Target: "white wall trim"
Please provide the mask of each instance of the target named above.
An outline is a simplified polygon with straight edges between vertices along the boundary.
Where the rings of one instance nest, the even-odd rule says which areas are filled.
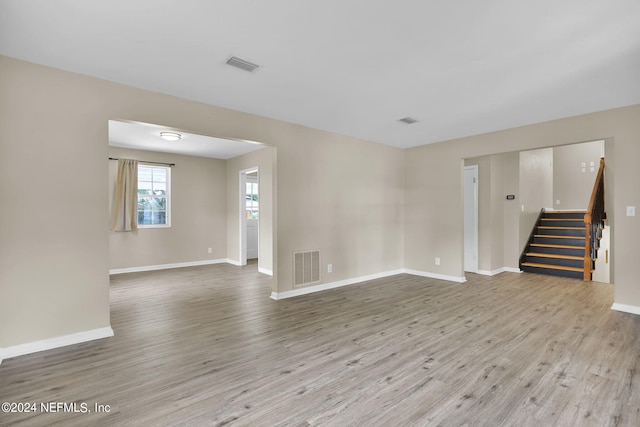
[[[294,289],[289,291],[279,292],[271,292],[271,299],[278,300],[294,297],[345,286],[349,285],[391,276],[403,273],[403,270],[394,270],[390,271],[347,279],[339,281],[319,284],[317,285]]]
[[[399,269],[390,271],[338,281],[300,288],[282,292],[271,292],[271,299],[278,300],[294,297],[350,285],[401,274],[408,274],[430,278],[461,283],[465,282],[466,278],[462,277],[450,276],[413,270],[407,269]]]
[[[444,275],[435,273],[420,271],[408,269],[403,269],[404,273],[418,276],[436,279],[441,280],[454,282],[458,283],[462,283],[466,282],[466,278],[463,276],[459,277],[455,276]]]
[[[235,266],[243,266],[243,265],[240,261],[231,259],[226,259],[222,262],[225,262]]]
[[[258,271],[261,273],[271,276],[273,276],[273,274],[272,270],[266,269],[267,268],[258,267]]]
[[[522,273],[522,272],[519,268],[505,267],[501,267],[501,268],[494,270],[490,271],[486,270],[477,270],[476,273],[481,275],[492,276],[499,274],[503,272],[507,272]]]
[[[475,273],[481,275],[489,276],[493,276],[498,274],[504,271],[501,267],[500,269],[492,270],[493,271],[486,270],[482,270],[478,269]]]
[[[629,313],[633,314],[640,315],[640,306],[628,305],[624,304],[614,303],[611,308],[612,310]]]
[[[154,265],[135,267],[116,269],[110,269],[109,272],[110,275],[126,273],[139,272],[159,270],[177,268],[197,266],[216,264],[223,263],[228,263],[232,264],[237,265],[236,262],[229,259],[215,259],[213,260],[206,260],[189,262]]]
[[[75,333],[57,337],[18,345],[5,348],[0,348],[0,363],[5,359],[57,348],[85,342],[115,336],[111,327],[106,327],[97,329]]]
[[[463,174],[468,170],[473,171],[473,205],[469,206],[466,199],[467,187],[466,174],[464,177],[462,190],[464,198],[463,208],[464,218],[464,228],[467,228],[466,220],[469,212],[473,213],[473,242],[470,242],[473,250],[473,264],[466,259],[468,254],[467,255],[468,243],[466,234],[463,229],[463,255],[464,253],[463,261],[464,269],[469,268],[475,272],[478,270],[479,258],[479,178],[479,165],[475,164],[476,165],[463,166]]]

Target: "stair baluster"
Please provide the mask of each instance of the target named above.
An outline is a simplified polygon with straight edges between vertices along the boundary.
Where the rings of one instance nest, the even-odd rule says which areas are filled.
[[[584,221],[586,230],[583,280],[590,281],[593,267],[593,260],[597,258],[597,251],[599,248],[599,240],[601,236],[601,231],[606,219],[605,205],[604,172],[605,161],[601,157],[598,173],[594,185],[588,209],[584,216]]]

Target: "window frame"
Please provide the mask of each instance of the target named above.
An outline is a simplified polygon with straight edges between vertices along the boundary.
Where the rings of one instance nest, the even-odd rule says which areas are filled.
[[[138,167],[138,175],[139,173],[141,167],[155,169],[162,169],[166,171],[166,191],[164,197],[166,199],[165,218],[165,224],[142,224],[138,222],[138,228],[141,229],[166,228],[171,228],[171,167],[163,165],[151,164],[139,162]],[[136,210],[136,221],[138,221],[138,210]],[[161,197],[151,196],[148,198],[159,198]],[[138,176],[138,186],[141,178]]]
[[[257,177],[253,177],[247,176],[245,183],[245,214],[248,219],[259,220],[259,210],[260,206],[259,193],[259,182]],[[247,189],[251,186],[251,190]],[[256,191],[254,193],[254,187]],[[251,212],[251,215],[248,214]]]

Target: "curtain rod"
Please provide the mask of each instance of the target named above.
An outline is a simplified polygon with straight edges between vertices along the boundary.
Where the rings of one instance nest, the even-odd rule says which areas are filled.
[[[171,167],[175,166],[175,163],[168,163],[156,162],[139,160],[140,163],[149,164],[162,165]],[[116,158],[109,157],[109,160],[114,160],[116,161],[120,159]]]

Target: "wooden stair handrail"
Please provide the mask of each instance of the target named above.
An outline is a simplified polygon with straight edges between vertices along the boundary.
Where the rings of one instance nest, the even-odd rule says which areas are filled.
[[[589,213],[593,211],[596,201],[599,185],[603,180],[603,176],[605,163],[605,159],[601,157],[599,168],[594,185],[591,196],[589,206],[586,213]]]
[[[599,232],[599,228],[602,224],[606,216],[604,204],[604,169],[605,165],[604,158],[601,158],[599,168],[594,185],[587,211],[584,216],[584,221],[586,230],[585,235],[585,249],[584,258],[583,279],[586,281],[591,281],[592,267],[592,260],[595,254],[595,247]]]

